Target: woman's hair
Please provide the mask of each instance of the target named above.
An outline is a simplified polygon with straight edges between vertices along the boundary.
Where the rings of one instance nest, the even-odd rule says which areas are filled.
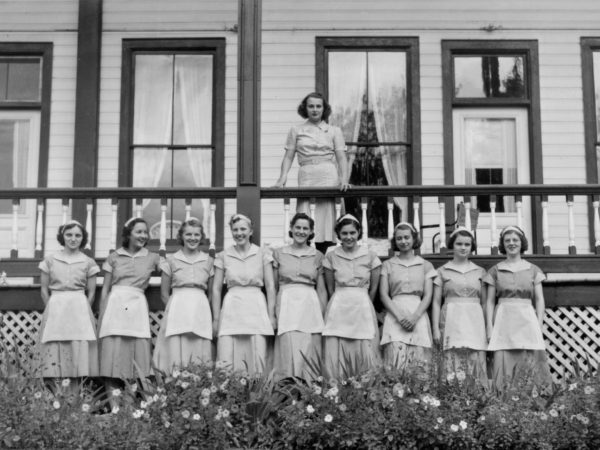
[[[454,249],[454,244],[456,240],[459,236],[465,237],[469,237],[471,240],[471,252],[475,252],[477,249],[477,245],[476,240],[473,234],[467,230],[459,229],[454,231],[453,231],[448,239],[447,246],[448,249]]]
[[[342,217],[337,221],[334,229],[336,234],[337,238],[340,239],[340,233],[342,228],[347,225],[353,225],[358,232],[358,240],[362,239],[362,228],[359,221],[355,218],[349,214]]]
[[[65,224],[61,225],[58,229],[57,236],[57,240],[61,246],[65,246],[64,233],[68,230],[77,227],[81,230],[82,234],[82,240],[79,248],[82,249],[85,247],[88,241],[88,233],[85,229],[79,222],[75,221],[70,221]]]
[[[507,226],[501,231],[499,239],[498,249],[501,254],[506,255],[506,249],[503,240],[506,235],[512,233],[516,234],[519,238],[521,242],[521,246],[520,251],[521,254],[528,250],[528,241],[523,230],[517,226]]]
[[[416,230],[411,224],[405,222],[401,222],[395,226],[393,235],[390,241],[391,250],[395,252],[399,250],[396,243],[396,231],[401,230],[410,231],[413,240],[413,244],[412,248],[417,249],[421,247],[422,241],[419,234]]]
[[[312,92],[305,97],[299,105],[297,110],[299,115],[306,120],[308,118],[307,103],[308,99],[311,98],[321,99],[323,103],[323,109],[322,120],[328,122],[329,117],[332,111],[331,107],[323,95],[323,94],[316,92]]]
[[[187,227],[199,227],[201,235],[201,244],[206,238],[204,231],[203,226],[199,219],[193,217],[184,221],[180,227],[177,233],[177,241],[179,245],[183,246],[184,244],[183,239],[183,235]]]
[[[147,222],[143,219],[138,217],[136,218],[132,218],[127,221],[124,225],[122,231],[122,246],[126,248],[128,247],[130,242],[130,238],[132,231],[136,225],[136,224],[141,223],[145,224],[148,229]],[[146,246],[147,242],[143,245]]]
[[[232,215],[229,221],[229,224],[230,228],[236,223],[240,221],[244,221],[248,224],[251,229],[253,229],[253,223],[251,219],[247,216],[243,214],[239,213],[235,213],[237,214]]]
[[[311,232],[307,240],[307,245],[310,245],[311,241],[315,237],[314,230],[314,225],[315,223],[313,219],[305,213],[296,213],[290,221],[288,234],[291,239],[293,237],[292,230],[295,224],[299,220],[306,220],[308,221]]]

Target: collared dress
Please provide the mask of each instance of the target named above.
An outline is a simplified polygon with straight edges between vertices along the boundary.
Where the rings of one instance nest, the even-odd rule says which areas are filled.
[[[488,383],[486,361],[487,341],[483,309],[481,304],[482,294],[482,280],[486,273],[484,269],[470,261],[466,267],[461,267],[450,261],[438,269],[434,284],[442,289],[443,305],[441,311],[439,324],[442,337],[442,347],[444,351],[445,366],[447,373],[453,373],[461,370],[474,376],[486,387]]]
[[[382,332],[381,346],[383,347],[383,359],[385,364],[399,368],[418,369],[425,372],[428,368],[431,362],[432,335],[430,322],[427,312],[423,313],[412,330],[405,330],[391,313],[386,312]],[[408,263],[395,256],[383,263],[380,282],[388,285],[390,298],[402,314],[407,316],[414,313],[422,300],[426,280],[435,278],[436,272],[432,264],[417,255]]]
[[[381,262],[374,252],[368,250],[366,246],[359,246],[354,254],[348,254],[339,246],[327,252],[323,262],[323,267],[333,272],[335,283],[335,290],[328,304],[325,317],[325,326],[322,333],[324,340],[324,372],[328,378],[346,378],[374,367],[380,363],[377,322],[374,308],[369,293],[371,271],[381,266]]]
[[[308,380],[316,379],[320,374],[314,372],[311,368],[318,367],[318,363],[321,359],[321,349],[322,345],[321,334],[324,326],[323,315],[316,289],[318,277],[322,275],[323,254],[312,247],[306,246],[305,250],[299,253],[291,246],[287,246],[273,250],[273,267],[277,269],[279,288],[277,299],[276,314],[278,322],[277,335],[275,339],[274,356],[274,366],[276,378],[296,377]]]
[[[298,185],[310,187],[337,187],[340,183],[340,177],[335,152],[341,150],[347,150],[341,129],[322,121],[317,125],[308,120],[291,128],[286,139],[285,150],[294,150],[298,156],[299,169],[298,174]],[[314,218],[315,222],[315,242],[335,241],[334,231],[335,219],[335,200],[319,199],[316,203]],[[298,200],[297,207],[297,212],[304,212],[310,214],[308,200]]]
[[[94,260],[80,252],[75,255],[68,255],[63,251],[47,256],[39,265],[39,269],[49,276],[49,287],[51,294],[43,314],[39,337],[38,349],[40,353],[40,376],[45,377],[81,377],[98,375],[98,349],[95,320],[85,292],[89,278],[96,276],[100,271]]]
[[[212,315],[207,295],[207,291],[210,278],[214,275],[213,265],[214,259],[204,252],[197,252],[191,260],[180,249],[160,265],[162,273],[170,276],[172,292],[166,307],[158,335],[153,355],[153,363],[155,367],[169,374],[176,367],[183,367],[193,363],[197,364],[214,361]]]
[[[159,270],[159,254],[151,253],[145,247],[132,255],[123,248],[119,248],[108,256],[102,267],[105,272],[112,274],[112,284],[105,303],[101,305],[99,325],[100,351],[100,375],[104,377],[130,379],[151,375],[151,339],[148,304],[144,292],[148,286],[153,271]]]
[[[534,303],[534,294],[535,286],[541,283],[545,278],[543,272],[536,266],[523,260],[517,265],[510,265],[503,261],[492,267],[484,277],[484,283],[495,287],[497,303],[494,311],[493,326],[488,351],[494,351],[494,358],[492,376],[495,386],[501,389],[513,380],[513,376],[521,377],[533,377],[534,382],[541,385],[549,385],[552,381],[545,351],[545,345],[542,332],[536,315]]]
[[[268,336],[274,336],[274,331],[268,315],[267,302],[262,290],[264,283],[264,265],[272,265],[272,256],[255,244],[251,244],[249,251],[245,256],[240,255],[234,246],[230,246],[218,254],[213,265],[223,270],[224,274],[224,280],[228,290],[223,300],[219,322],[217,353],[217,360],[228,365],[234,370],[243,370],[251,374],[264,373],[269,370],[272,365],[272,353],[268,347]]]

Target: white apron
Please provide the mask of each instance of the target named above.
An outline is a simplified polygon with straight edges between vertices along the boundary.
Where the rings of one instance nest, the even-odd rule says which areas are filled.
[[[187,333],[193,333],[200,337],[210,340],[212,340],[212,317],[208,299],[204,291],[200,288],[186,287],[174,288],[166,309],[165,337]]]
[[[268,314],[266,300],[264,295],[259,287],[243,286],[239,286],[230,288],[225,296],[220,317],[219,332],[219,336],[228,335],[275,335]]]
[[[443,323],[440,324],[443,331],[443,349],[460,348],[467,348],[475,350],[487,350],[487,343],[483,313],[479,298],[455,297],[450,297],[445,300],[442,312]]]
[[[89,304],[85,295],[84,291],[53,291],[50,298],[45,312],[46,318],[41,338],[42,343],[53,341],[92,341],[96,340],[95,326],[93,322]]]
[[[374,309],[366,288],[354,287],[342,287],[336,289],[329,303],[326,315],[325,325],[322,335],[354,339],[373,339],[375,336],[375,327],[376,319]]]
[[[147,301],[142,290],[138,288],[127,286],[119,286],[117,285],[112,287],[107,300],[106,308],[103,314],[99,334],[100,338],[113,335],[120,336],[127,336],[141,338],[150,338],[149,312]]]
[[[545,350],[545,345],[540,327],[532,303],[530,299],[507,298],[500,298],[495,313],[494,323],[491,337],[488,348],[489,351],[519,349],[520,350]]]
[[[291,331],[297,331],[307,333],[321,333],[324,326],[320,305],[316,290],[311,286],[299,283],[281,285],[280,292],[278,318],[278,335]]]
[[[392,314],[386,312],[382,333],[381,346],[393,342],[402,342],[406,344],[428,348],[432,348],[432,340],[431,329],[427,313],[425,312],[418,320],[412,331],[405,330]],[[417,309],[421,301],[421,296],[402,294],[393,297],[392,301],[403,316],[408,316],[414,313]]]

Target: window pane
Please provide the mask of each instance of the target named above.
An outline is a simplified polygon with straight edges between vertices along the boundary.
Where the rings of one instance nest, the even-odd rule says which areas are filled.
[[[6,100],[11,101],[40,101],[41,86],[40,84],[41,78],[40,70],[41,66],[39,58],[27,60],[20,60],[17,62],[10,62],[8,66],[7,77],[7,83]]]
[[[172,145],[172,123],[173,113],[172,109],[173,85],[173,55],[136,55],[135,60],[134,123],[133,141],[134,145]]]
[[[0,101],[2,101],[6,100],[7,94],[8,71],[8,63],[1,60],[0,61]]]
[[[496,98],[500,97],[525,98],[524,58],[520,56],[455,56],[454,63],[455,97],[460,98]]]
[[[30,135],[30,124],[29,120],[0,120],[0,162],[0,189],[23,187],[28,187],[28,174],[30,151],[29,145]],[[6,214],[12,212],[12,204],[11,200],[0,200],[0,213]]]
[[[175,145],[210,145],[212,141],[212,114],[213,104],[212,97],[213,83],[212,76],[213,72],[211,55],[176,55],[175,60],[175,86],[174,109],[174,135],[173,140]]]
[[[595,100],[597,132],[597,141],[600,142],[600,52],[593,52],[593,64],[594,82]]]

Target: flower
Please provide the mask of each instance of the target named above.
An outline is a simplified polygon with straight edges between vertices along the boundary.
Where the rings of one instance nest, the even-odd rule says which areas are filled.
[[[201,392],[201,396],[204,397],[209,397],[211,392],[210,391],[208,388],[204,388]]]
[[[68,378],[64,378],[61,383],[62,387],[67,387],[71,384],[71,380]]]
[[[182,382],[181,384],[181,388],[183,389],[187,389],[185,388],[189,387],[190,383],[188,382]]]
[[[478,419],[480,422],[484,422],[485,420],[485,415],[484,417],[483,415],[478,418]]]
[[[454,372],[449,372],[451,373],[448,373],[446,378],[448,382],[452,382],[455,379],[456,375]]]
[[[328,423],[332,422],[333,418],[333,416],[329,414],[328,414],[324,417],[324,421]]]
[[[534,386],[531,393],[531,397],[533,398],[537,398],[539,395],[536,387]]]
[[[174,378],[178,378],[181,374],[181,372],[179,370],[175,369],[174,371],[173,369],[172,376]]]
[[[246,386],[247,385],[247,381],[246,378],[240,378],[240,380],[239,381],[242,386]]]
[[[500,421],[502,424],[506,424],[506,420],[503,416],[500,420]]]
[[[466,422],[463,420],[462,419],[459,423],[459,425],[464,431],[467,427],[467,422]]]
[[[170,423],[169,421],[165,421],[164,424],[165,428],[169,428],[171,424]]]
[[[111,393],[113,397],[119,397],[121,394],[121,390],[117,388],[113,389]]]
[[[144,412],[143,410],[137,409],[132,413],[133,418],[136,419],[141,418]]]
[[[120,409],[119,406],[113,406],[111,412],[112,414],[116,414],[118,413]]]
[[[42,397],[42,393],[38,391],[39,392],[35,392],[34,394],[34,398],[36,399],[40,399]]]
[[[222,416],[223,418],[227,418],[231,415],[230,414],[229,410],[225,409],[222,412]]]
[[[589,395],[595,392],[595,389],[591,386],[585,386],[584,389],[584,393],[587,395]]]
[[[140,408],[144,409],[148,406],[148,402],[142,400],[140,403]]]
[[[156,390],[157,393],[161,393],[164,392],[164,388],[160,387],[159,386]],[[136,388],[137,390],[137,385]]]
[[[400,398],[403,398],[405,394],[405,390],[404,385],[400,383],[397,383],[393,386],[392,391],[393,393]]]
[[[183,410],[182,412],[181,410],[181,415],[184,419],[188,419],[190,416],[190,412],[187,410]]]
[[[59,409],[61,405],[59,401],[55,400],[52,405],[53,405],[54,410],[55,409]]]
[[[314,393],[317,395],[320,395],[322,392],[322,388],[319,386],[315,386],[317,385],[313,386]]]
[[[576,417],[582,424],[587,425],[590,423],[590,420],[586,417],[581,414],[577,414]]]
[[[199,421],[201,417],[200,416],[200,415],[196,413],[196,415],[195,413],[192,417],[193,420],[198,421]]]
[[[464,381],[466,379],[466,375],[464,371],[460,370],[456,372],[456,379],[460,382]]]
[[[90,405],[86,403],[85,403],[83,404],[82,404],[81,408],[82,412],[84,412],[86,413],[90,411]]]
[[[335,397],[338,395],[339,391],[339,390],[337,386],[333,386],[335,387],[330,388],[325,395],[328,397]]]
[[[513,397],[512,395],[512,400],[516,402],[519,401],[519,397],[515,395]]]
[[[577,388],[577,383],[571,383],[568,388],[569,391],[572,391]]]
[[[306,408],[306,411],[310,414],[314,413],[315,411],[314,407],[312,405],[308,405]]]
[[[218,388],[214,385],[211,385],[210,390],[211,393],[215,393],[218,392]]]
[[[347,406],[344,404],[340,404],[339,407],[340,411],[345,412],[347,411]]]
[[[452,432],[457,432],[459,429],[458,425],[454,424],[451,424],[450,428]]]
[[[234,405],[231,405],[230,409],[232,413],[236,413],[239,412],[239,406],[236,404],[232,404]]]
[[[558,417],[558,413],[555,409],[551,409],[549,412],[550,416],[554,417]]]
[[[549,418],[548,417],[543,411],[539,416],[541,420],[545,421]]]
[[[442,417],[438,417],[437,420],[438,423],[441,424],[443,423],[443,419]]]
[[[205,397],[206,398],[202,398],[201,403],[201,405],[205,407],[208,406],[209,402],[209,399]]]
[[[186,370],[184,370],[181,372],[181,376],[184,378],[192,377],[191,376],[192,374],[188,371]]]

